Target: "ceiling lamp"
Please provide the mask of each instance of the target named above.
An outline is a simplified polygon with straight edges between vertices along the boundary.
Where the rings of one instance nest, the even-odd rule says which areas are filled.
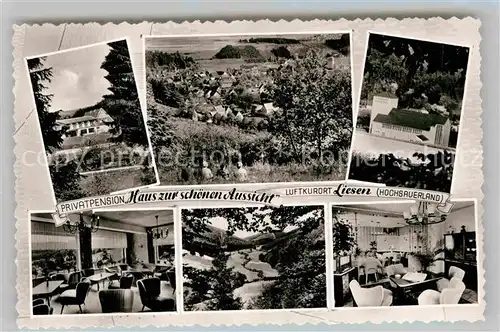
[[[94,214],[93,214],[89,216],[90,220],[91,221],[87,223],[84,219],[84,218],[83,214],[80,214],[80,217],[78,222],[74,223],[72,223],[69,217],[63,225],[63,230],[69,233],[74,234],[75,234],[80,231],[85,231],[86,229],[90,229],[90,231],[94,233],[98,231],[99,229],[99,216]]]
[[[419,202],[419,203],[412,205],[409,212],[404,212],[403,214],[405,222],[410,225],[425,225],[434,224],[446,221],[446,215],[442,214],[442,215],[436,212],[436,205],[426,202]]]
[[[152,237],[155,239],[165,239],[168,237],[169,233],[169,229],[168,228],[160,227],[159,224],[159,220],[158,222],[159,215],[155,216],[156,220],[156,226],[148,230],[148,233],[152,234]]]

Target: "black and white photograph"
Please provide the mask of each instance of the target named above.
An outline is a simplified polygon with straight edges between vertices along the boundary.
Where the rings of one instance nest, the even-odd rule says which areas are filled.
[[[345,180],[348,156],[351,141],[353,121],[350,32],[329,34],[186,36],[144,36],[148,124],[155,153],[161,185],[179,185],[235,183],[258,183]]]
[[[129,51],[126,39],[107,42],[26,58],[34,101],[34,111],[38,116],[41,132],[54,194],[57,202],[92,196],[102,195],[117,191],[157,184],[158,178],[144,116],[140,103]]]
[[[94,213],[71,214],[64,225],[56,227],[50,213],[31,213],[31,239],[32,315],[96,314],[109,313],[169,312],[177,311],[173,210],[150,210],[93,211]]]
[[[470,200],[455,202],[450,214],[441,214],[434,205],[426,202],[408,203],[387,203],[332,206],[332,215],[334,271],[334,289],[335,307],[354,307],[454,305],[478,304],[478,266],[476,209],[475,202]]]
[[[452,45],[436,42],[369,33],[360,101],[352,147],[348,179],[409,188],[424,189],[449,193],[451,188],[460,124],[467,72],[469,53],[469,47]]]
[[[182,210],[182,267],[185,311],[204,311],[326,308],[327,304],[326,276],[324,206],[285,206],[280,208],[262,207],[187,209]]]

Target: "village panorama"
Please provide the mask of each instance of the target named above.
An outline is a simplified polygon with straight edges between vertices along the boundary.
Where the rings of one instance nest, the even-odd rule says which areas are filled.
[[[329,35],[181,37],[145,37],[148,124],[155,153],[161,184],[239,183],[246,182],[259,183],[301,181],[336,180],[344,179],[352,132],[352,112],[350,46],[350,34]]]

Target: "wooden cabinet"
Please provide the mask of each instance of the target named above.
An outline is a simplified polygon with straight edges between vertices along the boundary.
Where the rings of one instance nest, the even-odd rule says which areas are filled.
[[[451,266],[455,266],[465,271],[465,275],[463,280],[467,288],[477,291],[477,257],[476,236],[475,232],[463,232],[459,233],[445,234],[444,237],[445,263],[445,271],[447,272]]]
[[[346,269],[339,273],[334,272],[334,291],[335,307],[342,307],[353,298],[350,291],[349,286],[350,281],[354,279],[357,274],[357,268],[351,267]]]

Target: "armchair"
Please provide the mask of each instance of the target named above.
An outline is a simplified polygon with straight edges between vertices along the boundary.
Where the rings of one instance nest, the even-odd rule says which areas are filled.
[[[453,277],[449,282],[448,287],[442,290],[441,292],[433,290],[428,289],[421,293],[418,298],[418,304],[421,305],[451,304],[458,304],[465,289],[465,284],[457,277]]]
[[[85,304],[85,300],[89,290],[90,286],[90,282],[86,281],[77,283],[76,289],[70,289],[65,291],[61,294],[58,301],[62,304],[61,313],[62,314],[65,306],[72,305],[78,305],[81,313],[83,312],[81,306],[83,304]]]
[[[354,300],[358,307],[386,306],[392,305],[393,297],[391,290],[386,289],[379,285],[374,287],[368,288],[362,288],[357,280],[352,280],[349,284],[350,289]]]
[[[134,280],[134,276],[129,273],[127,273],[122,276],[121,276],[119,280],[115,280],[110,283],[108,289],[130,289],[132,285]]]
[[[68,277],[66,282],[61,284],[58,289],[62,292],[66,291],[64,290],[75,289],[77,285],[80,281],[82,277],[82,273],[79,271],[71,273],[70,273]]]
[[[451,266],[448,271],[448,277],[449,279],[444,278],[440,279],[437,283],[437,288],[439,292],[449,287],[450,287],[450,283],[452,278],[457,278],[461,281],[462,281],[465,275],[465,271],[455,266]]]
[[[52,315],[53,311],[53,308],[44,300],[46,299],[39,299],[33,300],[32,305],[33,311],[33,315]]]
[[[149,308],[153,311],[175,311],[175,301],[173,298],[167,297],[161,295],[161,282],[159,278],[154,277],[152,278],[147,278],[137,281],[140,296],[143,306],[141,311],[144,311],[145,307]]]
[[[131,312],[132,310],[134,294],[131,289],[109,289],[99,291],[99,298],[102,310],[103,313],[124,312]]]

